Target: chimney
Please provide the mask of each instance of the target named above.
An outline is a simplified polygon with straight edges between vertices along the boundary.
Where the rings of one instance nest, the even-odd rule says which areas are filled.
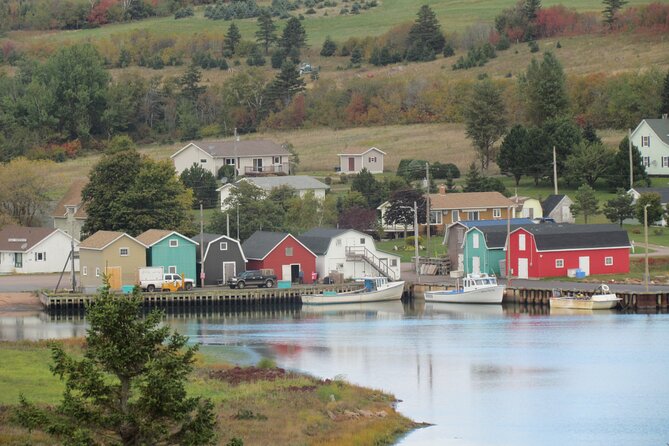
[[[438,193],[442,195],[445,195],[446,193],[446,186],[444,184],[440,184],[438,187]]]

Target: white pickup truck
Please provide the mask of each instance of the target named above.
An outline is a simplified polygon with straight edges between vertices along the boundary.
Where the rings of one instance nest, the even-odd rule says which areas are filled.
[[[178,291],[182,289],[191,290],[194,286],[194,279],[182,278],[180,274],[172,273],[164,273],[163,267],[146,267],[139,269],[139,280],[141,289],[147,291],[152,292],[158,290],[163,290]]]

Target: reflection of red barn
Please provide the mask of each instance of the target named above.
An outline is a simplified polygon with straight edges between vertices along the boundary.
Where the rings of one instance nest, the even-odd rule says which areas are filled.
[[[511,232],[507,246],[507,257],[512,275],[521,278],[536,278],[560,276],[566,276],[568,269],[580,269],[589,275],[598,274],[616,274],[629,272],[629,251],[630,245],[627,232],[617,225],[603,224],[592,225],[552,224],[527,225]]]
[[[257,231],[241,245],[248,262],[246,270],[257,269],[272,269],[279,280],[289,280],[297,283],[302,276],[305,282],[309,281],[316,269],[316,255],[290,234],[264,231]]]
[[[272,344],[271,346],[274,351],[279,355],[283,357],[291,357],[296,355],[301,352],[302,348],[298,345],[290,344]]]

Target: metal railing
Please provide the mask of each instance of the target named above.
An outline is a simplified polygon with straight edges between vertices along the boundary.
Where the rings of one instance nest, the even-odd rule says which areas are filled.
[[[383,261],[371,251],[365,247],[361,246],[347,246],[345,249],[346,258],[349,260],[363,260],[384,276],[392,280],[397,280],[398,278],[396,274],[387,263]]]

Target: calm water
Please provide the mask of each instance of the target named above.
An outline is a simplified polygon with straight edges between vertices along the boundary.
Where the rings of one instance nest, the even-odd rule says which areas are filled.
[[[280,366],[303,371],[328,379],[342,374],[348,381],[394,393],[402,401],[397,408],[410,418],[436,424],[411,433],[399,442],[403,445],[661,445],[669,444],[669,315],[619,314],[614,312],[530,314],[499,306],[426,305],[410,308],[394,303],[315,308],[311,310],[239,314],[212,314],[169,319],[171,324],[211,353],[249,364],[264,356],[273,357]],[[0,335],[2,339],[81,336],[84,321],[58,321],[45,317],[0,318]]]

